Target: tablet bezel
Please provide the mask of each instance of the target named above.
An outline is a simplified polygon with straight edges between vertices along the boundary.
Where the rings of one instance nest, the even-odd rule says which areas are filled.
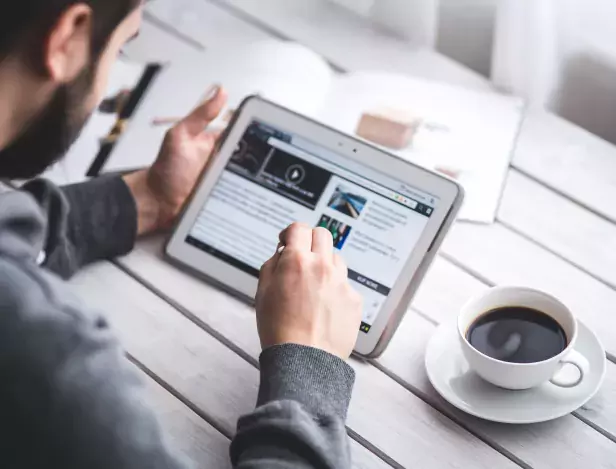
[[[186,238],[193,226],[209,195],[234,152],[237,144],[250,124],[256,120],[286,132],[298,135],[342,156],[368,167],[418,190],[434,195],[439,201],[415,247],[368,333],[359,331],[355,352],[364,356],[373,356],[383,350],[405,312],[415,290],[444,234],[460,207],[464,192],[456,182],[408,162],[357,139],[337,131],[258,97],[250,97],[245,100],[227,132],[218,152],[212,159],[202,180],[196,189],[168,243],[165,252],[170,259],[202,275],[225,289],[253,302],[259,281],[249,274],[185,242]]]

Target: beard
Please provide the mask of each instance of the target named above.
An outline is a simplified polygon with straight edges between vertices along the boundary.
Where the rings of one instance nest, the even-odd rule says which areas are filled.
[[[94,75],[93,71],[94,67],[90,66],[85,69],[74,81],[61,87],[56,91],[47,105],[26,127],[19,136],[6,147],[0,151],[0,178],[17,179],[29,179],[41,174],[50,166],[59,161],[66,153],[79,135],[89,117],[90,111],[86,108],[85,103],[92,90]]]

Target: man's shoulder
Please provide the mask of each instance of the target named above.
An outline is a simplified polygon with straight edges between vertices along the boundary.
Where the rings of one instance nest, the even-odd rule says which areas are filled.
[[[34,262],[23,262],[0,255],[0,350],[7,352],[30,353],[39,349],[62,351],[68,342],[74,344],[95,333],[99,317],[84,307],[83,303],[72,292],[69,285],[54,275],[37,266]]]
[[[0,255],[8,260],[13,259],[25,260],[35,259],[44,246],[46,234],[46,223],[41,209],[31,194],[21,191],[14,191],[0,194]]]
[[[44,285],[40,277],[36,275],[32,268],[28,266],[28,261],[0,253],[0,304],[4,313],[0,316],[0,321],[4,322],[13,315],[32,309],[38,305],[48,304],[49,300],[48,289]]]
[[[36,313],[42,313],[57,309],[63,310],[63,306],[69,306],[71,302],[61,301],[62,298],[70,298],[67,286],[39,267],[33,261],[10,257],[0,253],[0,303],[5,311],[0,317],[1,322],[3,316],[11,316],[11,314],[21,314],[29,312]],[[67,305],[61,303],[68,303]]]

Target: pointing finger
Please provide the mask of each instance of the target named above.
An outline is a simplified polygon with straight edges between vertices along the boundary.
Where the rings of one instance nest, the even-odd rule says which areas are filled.
[[[311,252],[312,246],[312,228],[305,224],[301,223],[294,223],[280,234],[280,241],[285,247],[285,251],[296,250],[300,251]]]
[[[321,227],[313,229],[312,236],[312,252],[321,254],[327,256],[332,257],[333,251],[333,237],[330,231]]]

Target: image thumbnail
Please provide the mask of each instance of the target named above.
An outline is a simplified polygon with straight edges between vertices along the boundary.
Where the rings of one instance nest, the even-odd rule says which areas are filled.
[[[342,248],[351,231],[352,227],[326,215],[323,215],[320,220],[317,226],[325,228],[331,232],[333,237],[333,243],[335,248],[339,250]]]
[[[243,170],[252,176],[257,176],[263,165],[270,150],[269,146],[257,136],[253,134],[249,131],[238,144],[230,162]]]
[[[353,218],[358,218],[364,208],[367,201],[366,199],[358,195],[349,192],[345,186],[339,185],[332,196],[328,204],[329,207]]]

